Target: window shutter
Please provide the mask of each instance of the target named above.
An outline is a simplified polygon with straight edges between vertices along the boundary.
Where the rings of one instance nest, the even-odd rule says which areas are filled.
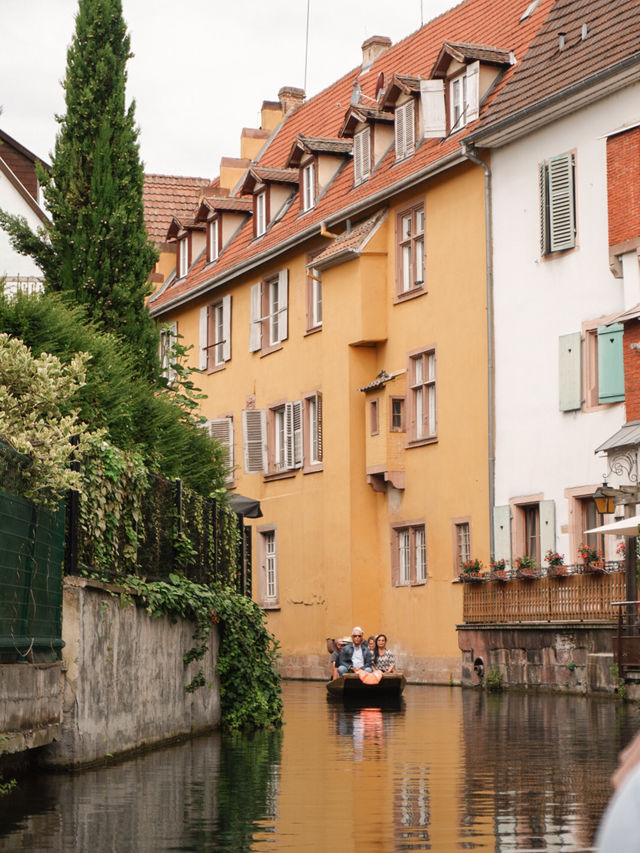
[[[463,120],[465,124],[476,120],[479,115],[479,69],[480,65],[479,61],[475,61],[468,66],[466,72],[466,95],[465,116]]]
[[[279,341],[286,340],[288,336],[288,270],[284,269],[279,272],[278,279],[278,295],[279,317],[278,331]]]
[[[303,461],[302,436],[302,401],[285,403],[285,462],[287,470],[300,467]]]
[[[261,317],[262,311],[262,283],[259,282],[251,287],[250,296],[250,344],[249,349],[251,353],[261,349],[262,343],[262,321]]]
[[[200,308],[199,321],[199,370],[206,370],[208,365],[208,306]]]
[[[580,332],[560,336],[559,341],[559,407],[561,411],[572,411],[581,409],[582,403],[582,375],[581,336]]]
[[[539,165],[539,192],[540,214],[540,251],[543,256],[549,252],[549,212],[548,189],[548,168],[545,162]]]
[[[361,139],[362,157],[362,178],[364,179],[369,177],[371,173],[371,133],[369,128],[367,127],[360,134]]]
[[[502,506],[495,506],[493,519],[495,558],[496,560],[503,559],[510,563],[511,559],[511,514],[509,504]]]
[[[411,154],[415,149],[415,128],[414,105],[414,101],[410,100],[404,107],[405,112],[404,127],[405,142],[404,149],[404,154],[407,155]]]
[[[231,295],[229,294],[224,296],[222,300],[223,322],[223,332],[222,355],[222,359],[226,362],[230,360],[231,356]]]
[[[544,558],[544,554],[550,549],[555,551],[556,538],[555,519],[555,500],[542,500],[539,504],[540,538],[540,554],[541,562]]]
[[[229,472],[226,478],[226,483],[233,482],[234,478],[234,465],[233,420],[231,417],[208,420],[205,425],[208,429],[210,436],[216,439],[222,444],[226,451],[227,461],[227,465]]]
[[[395,120],[394,124],[395,136],[395,143],[396,159],[401,159],[404,155],[404,143],[405,133],[404,129],[405,119],[403,107],[400,107],[395,110]]]
[[[322,406],[322,393],[318,392],[316,395],[316,419],[317,441],[317,461],[323,461],[323,429]]]
[[[420,86],[423,120],[423,138],[443,138],[446,134],[446,117],[443,80],[420,80]]]
[[[598,403],[611,403],[625,400],[623,357],[623,332],[624,328],[622,324],[615,323],[609,326],[599,326],[597,330],[598,352]]]
[[[245,473],[257,473],[267,471],[266,421],[266,414],[265,410],[248,409],[242,411],[244,463]]]
[[[357,133],[354,137],[353,151],[354,173],[354,183],[357,184],[362,181],[363,172],[362,163],[362,133]]]
[[[566,250],[575,246],[574,174],[573,154],[566,154],[550,158],[548,164],[549,186],[549,215],[550,251]]]

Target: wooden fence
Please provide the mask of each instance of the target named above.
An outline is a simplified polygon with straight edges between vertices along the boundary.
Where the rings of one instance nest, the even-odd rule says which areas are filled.
[[[618,611],[612,607],[612,602],[624,600],[626,596],[625,573],[618,571],[602,574],[576,574],[561,578],[544,577],[531,580],[510,580],[506,582],[495,581],[464,584],[463,619],[465,623],[504,623],[565,621],[616,621]]]

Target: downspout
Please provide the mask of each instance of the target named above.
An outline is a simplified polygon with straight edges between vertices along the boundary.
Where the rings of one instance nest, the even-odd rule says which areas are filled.
[[[494,346],[495,342],[494,321],[494,307],[492,249],[491,180],[491,171],[489,166],[475,154],[467,141],[462,140],[462,153],[469,160],[483,169],[484,173],[485,203],[485,247],[487,322],[487,374],[488,400],[488,476],[489,510],[490,556],[492,562],[495,557],[495,542],[494,519],[495,495],[495,393],[494,370]]]

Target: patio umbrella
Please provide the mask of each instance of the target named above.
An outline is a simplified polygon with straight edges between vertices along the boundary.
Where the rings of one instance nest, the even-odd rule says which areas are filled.
[[[584,531],[586,533],[598,533],[632,536],[639,536],[640,514],[632,517],[624,519]]]

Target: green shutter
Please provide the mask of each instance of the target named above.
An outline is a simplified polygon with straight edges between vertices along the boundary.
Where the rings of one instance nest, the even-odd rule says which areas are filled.
[[[625,400],[623,358],[623,325],[617,323],[609,326],[598,326],[597,332],[598,348],[598,403],[611,403]]]
[[[559,407],[561,411],[572,411],[581,409],[582,403],[582,371],[581,348],[581,335],[579,332],[560,336],[559,341]]]
[[[548,159],[549,226],[550,248],[551,252],[569,249],[575,246],[574,164],[572,154],[565,154]]]
[[[540,250],[542,255],[547,254],[549,250],[549,216],[548,193],[548,168],[545,162],[539,165],[539,190],[540,212]]]

